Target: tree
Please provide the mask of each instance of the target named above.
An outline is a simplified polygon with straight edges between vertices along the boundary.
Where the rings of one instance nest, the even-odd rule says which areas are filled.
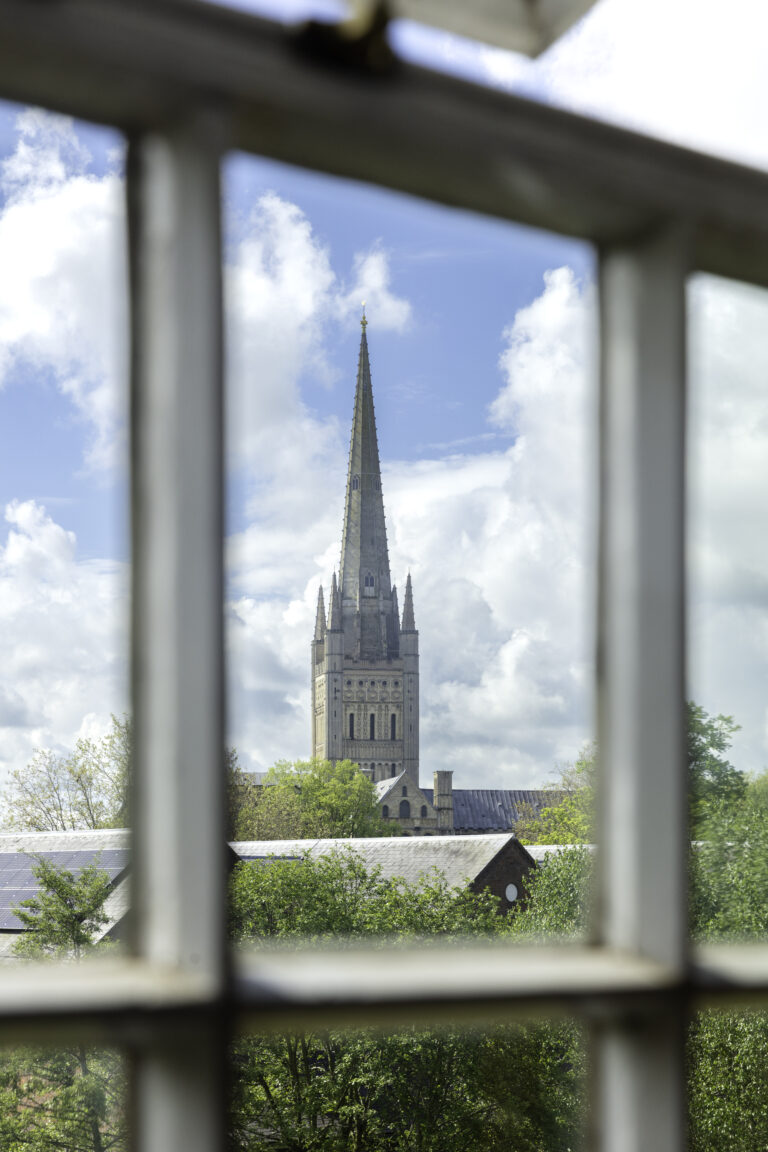
[[[596,780],[596,744],[585,745],[575,763],[568,763],[560,769],[559,777],[553,788],[553,803],[543,808],[538,814],[528,811],[516,825],[515,833],[522,843],[537,844],[580,844],[593,842],[595,837],[594,822],[594,792]]]
[[[108,873],[94,863],[84,867],[76,877],[70,870],[55,867],[45,856],[38,856],[33,872],[40,886],[38,894],[21,902],[14,911],[26,930],[18,939],[15,949],[17,955],[32,958],[80,959],[84,953],[92,948],[95,933],[108,921],[103,905],[113,886]]]
[[[689,802],[692,835],[696,837],[702,834],[712,811],[736,805],[743,798],[747,784],[747,777],[735,768],[725,757],[733,735],[740,728],[729,715],[708,715],[704,708],[689,701],[686,705],[686,719]],[[597,779],[597,746],[592,744],[585,747],[576,761],[562,768],[553,790],[557,795],[557,802],[542,809],[539,815],[527,812],[516,828],[516,833],[523,843],[556,844],[594,843],[595,790]]]
[[[249,1152],[259,1150],[403,1152],[485,1152],[511,1146],[518,1152],[563,1152],[574,1146],[583,1121],[585,1046],[575,1025],[546,1023],[530,1027],[502,1026],[484,1032],[459,1029],[429,1030],[408,1027],[384,1035],[370,1030],[255,1037],[237,1043],[231,1117],[231,1146]],[[498,901],[489,892],[473,893],[466,887],[450,887],[435,870],[418,884],[383,879],[378,869],[370,869],[351,849],[342,845],[329,856],[242,863],[234,870],[231,886],[231,931],[235,940],[295,944],[308,939],[316,943],[340,934],[359,941],[406,940],[419,936],[450,938],[501,937],[510,932],[510,920],[498,913]]]
[[[121,1054],[111,1050],[94,1050],[78,1044],[53,1050],[32,1048],[4,1049],[0,1053],[0,1146],[7,1152],[122,1152],[128,1147],[125,1113],[125,1068]],[[93,864],[75,876],[71,871],[56,869],[47,859],[40,857],[34,871],[41,888],[37,896],[21,902],[14,910],[27,929],[16,946],[17,955],[27,958],[55,957],[75,961],[94,948],[94,935],[106,920],[102,904],[111,887],[108,874]]]
[[[748,779],[743,773],[734,768],[724,755],[730,747],[733,735],[741,727],[729,716],[722,715],[710,716],[701,706],[689,701],[686,707],[687,733],[687,749],[691,814],[694,835],[705,824],[713,807],[737,805],[744,796]]]
[[[131,723],[128,717],[119,718],[113,715],[109,732],[100,739],[80,738],[69,756],[60,756],[50,750],[39,750],[24,770],[14,770],[2,794],[2,824],[7,829],[25,831],[62,831],[92,828],[123,827],[127,822],[127,798],[132,752]]]
[[[347,760],[335,762],[316,760],[292,762],[281,761],[271,767],[260,787],[245,783],[244,774],[234,774],[232,788],[241,796],[241,808],[236,817],[237,838],[259,840],[317,838],[342,838],[398,834],[397,830],[379,816],[375,785],[360,770],[358,766]]]

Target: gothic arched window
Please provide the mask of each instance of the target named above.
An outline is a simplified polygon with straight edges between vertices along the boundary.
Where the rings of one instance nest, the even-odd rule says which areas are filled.
[[[390,739],[395,741],[396,737],[396,715],[391,713],[390,728]]]
[[[393,778],[396,774],[396,764],[392,762],[391,767],[391,775]]]
[[[370,714],[369,731],[370,729],[369,737],[371,741],[375,739],[375,714]]]
[[[354,713],[349,713],[349,738],[354,740]]]
[[[423,818],[427,817],[427,809],[426,805],[422,805],[421,808],[421,817]]]
[[[399,814],[400,818],[410,818],[411,813],[410,810],[410,805],[408,800],[404,799],[405,800],[401,800],[399,807]]]
[[[352,490],[358,490],[360,486],[360,479],[358,475],[354,475],[352,481]]]
[[[387,805],[383,805],[382,808],[382,817],[386,820],[389,816],[389,809]]]
[[[370,572],[365,574],[364,581],[364,588],[375,588],[375,578]]]
[[[403,784],[402,790],[402,794],[403,796],[407,796],[407,787],[404,785]]]

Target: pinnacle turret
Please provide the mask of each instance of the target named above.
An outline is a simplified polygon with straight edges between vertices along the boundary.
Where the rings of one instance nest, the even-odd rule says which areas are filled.
[[[334,571],[332,578],[331,588],[329,600],[328,625],[328,631],[340,631],[342,628],[342,621],[341,602],[336,578],[336,574]]]
[[[414,613],[412,588],[410,571],[407,576],[401,628],[401,632],[415,632],[416,630]]]
[[[399,632],[400,628],[400,619],[397,589],[396,585],[393,585],[392,592],[392,613],[394,620],[395,630]]]
[[[318,596],[316,618],[314,639],[317,641],[323,640],[326,629],[326,620],[322,584],[318,591]]]

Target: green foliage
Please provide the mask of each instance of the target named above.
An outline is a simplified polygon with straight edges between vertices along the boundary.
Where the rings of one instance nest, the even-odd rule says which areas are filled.
[[[746,776],[734,768],[724,755],[730,747],[733,734],[740,729],[732,717],[723,715],[711,716],[700,706],[690,701],[686,706],[687,734],[687,753],[689,768],[690,805],[693,832],[696,836],[708,820],[712,809],[737,805],[744,795],[747,784]]]
[[[350,761],[311,760],[294,762],[280,761],[269,770],[262,785],[256,788],[247,783],[243,773],[234,776],[235,786],[246,799],[236,820],[237,838],[247,840],[322,838],[343,838],[398,834],[390,823],[381,819],[377,805],[375,785]]]
[[[696,1017],[689,1030],[687,1049],[689,1101],[689,1152],[763,1152],[768,1146],[768,1012],[702,1011]]]
[[[235,940],[261,941],[268,939],[316,941],[343,937],[351,939],[393,937],[402,939],[429,936],[496,935],[504,930],[505,922],[498,914],[498,900],[487,891],[475,895],[466,887],[449,887],[441,873],[434,869],[421,884],[410,884],[400,878],[383,879],[378,868],[368,869],[362,859],[350,849],[341,847],[330,855],[292,860],[278,859],[239,863],[234,870],[230,887],[230,933]]]
[[[510,919],[509,932],[522,941],[537,942],[568,939],[585,935],[587,930],[591,896],[592,858],[588,848],[575,846],[554,853],[527,880],[529,894],[527,900],[516,907]]]
[[[249,1152],[260,1150],[365,1150],[369,1152],[490,1152],[507,1147],[519,1152],[564,1152],[574,1146],[583,1122],[585,1051],[582,1034],[573,1024],[544,1024],[528,1027],[497,1027],[487,1031],[405,1029],[388,1034],[366,1031],[299,1034],[250,1038],[235,1045],[230,1138],[233,1148]],[[502,938],[510,933],[510,920],[497,912],[497,901],[489,892],[475,894],[465,887],[450,888],[436,870],[416,884],[382,878],[379,869],[369,869],[355,852],[342,846],[327,857],[242,863],[235,869],[231,883],[231,932],[236,939],[291,944],[303,939],[318,943],[337,935],[374,943],[383,937],[406,941],[415,937]]]
[[[574,1147],[583,1124],[584,1042],[575,1026],[543,1024],[532,1027],[498,1027],[482,1033],[465,1030],[424,1031],[411,1028],[384,1035],[369,1031],[263,1037],[240,1042],[235,1049],[230,1141],[234,1149],[250,1152],[263,1150],[401,1152],[494,1152],[505,1147],[520,1152],[566,1152]]]
[[[768,776],[736,780],[722,755],[727,746],[723,744],[718,754],[721,766],[705,770],[710,782],[718,778],[725,784],[720,794],[713,787],[699,810],[699,839],[690,853],[690,915],[692,936],[700,941],[746,940],[766,939],[768,928]],[[687,1036],[689,1152],[762,1152],[768,1145],[768,1013],[759,1011],[699,1011],[689,1028]],[[511,923],[512,935],[522,939],[575,936],[584,933],[592,859],[584,849],[565,850],[550,858],[529,880],[530,896],[526,906],[519,907]],[[709,746],[699,731],[691,756],[703,764]],[[725,737],[734,728],[725,726],[715,717],[712,730]],[[697,709],[697,723],[703,719]]]
[[[127,823],[127,796],[132,755],[131,722],[127,717],[118,718],[112,715],[110,731],[100,739],[80,738],[69,756],[59,756],[49,750],[39,750],[25,769],[13,771],[2,795],[2,824],[5,829],[27,831],[60,831],[115,827],[124,827]]]
[[[692,936],[699,941],[735,941],[766,940],[768,926],[768,776],[734,779],[728,763],[709,773],[725,782],[722,794],[713,794],[699,809],[698,841],[690,856],[690,916]],[[768,1013],[757,1011],[701,1011],[689,1029],[688,1048],[689,1084],[689,1146],[692,1152],[760,1152],[768,1146],[768,1081],[764,1072],[768,1064]]]
[[[596,746],[591,744],[584,747],[576,761],[561,768],[557,782],[553,787],[553,803],[543,808],[538,814],[528,813],[515,827],[515,835],[525,844],[568,844],[575,845],[593,842],[595,838],[594,823],[594,794],[596,771]]]
[[[68,870],[58,868],[43,856],[39,856],[33,872],[40,885],[39,893],[14,907],[14,911],[26,930],[15,944],[16,955],[29,958],[51,957],[80,959],[84,951],[90,949],[95,934],[108,920],[102,906],[112,887],[109,875],[94,863],[85,868],[76,876]]]
[[[73,1047],[53,1050],[20,1049],[0,1051],[0,1147],[6,1152],[125,1152],[128,1148],[124,1103],[125,1079],[122,1057],[114,1051]]]
[[[732,717],[721,715],[711,716],[699,705],[689,701],[686,705],[686,718],[689,797],[692,831],[695,838],[701,835],[713,811],[737,806],[744,795],[748,779],[724,757],[738,728]],[[557,801],[537,814],[527,814],[516,828],[516,834],[523,843],[538,844],[575,844],[592,843],[596,838],[594,825],[597,749],[594,744],[585,747],[576,762],[563,767],[553,788]]]
[[[692,935],[699,940],[748,940],[765,939],[768,934],[768,799],[765,786],[766,776],[746,781],[737,802],[730,793],[719,803],[710,802],[706,817],[699,825],[700,839],[690,858],[690,917]]]
[[[6,1152],[125,1152],[128,1147],[124,1102],[125,1080],[123,1057],[112,1050],[94,1050],[80,1045],[52,1050],[28,1048],[0,1049],[0,1147]],[[94,863],[76,876],[40,857],[34,871],[41,886],[38,896],[24,901],[14,909],[28,930],[18,940],[15,952],[24,957],[52,957],[76,961],[94,948],[93,937],[106,920],[102,905],[111,887],[108,875]]]

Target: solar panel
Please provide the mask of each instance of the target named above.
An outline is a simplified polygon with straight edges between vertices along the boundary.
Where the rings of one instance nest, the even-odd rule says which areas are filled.
[[[97,850],[42,851],[33,855],[20,852],[0,852],[0,931],[22,931],[24,926],[12,910],[22,901],[36,896],[40,889],[40,885],[34,873],[39,858],[43,858],[57,868],[67,870],[77,876],[86,868],[93,864],[107,873],[113,885],[129,865],[130,854],[127,849],[109,849]]]

